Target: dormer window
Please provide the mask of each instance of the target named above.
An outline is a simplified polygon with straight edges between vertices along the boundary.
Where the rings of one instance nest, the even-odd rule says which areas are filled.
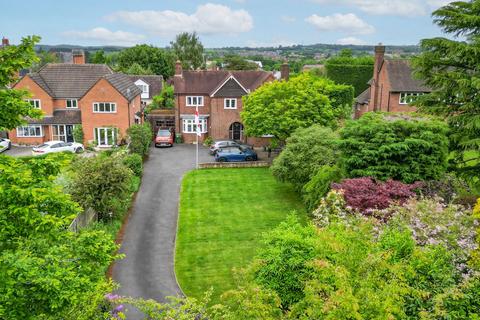
[[[27,99],[26,101],[30,103],[33,108],[37,109],[41,109],[41,100],[39,99]]]
[[[67,99],[66,102],[66,108],[70,109],[74,109],[78,108],[78,100],[74,99]]]
[[[142,91],[141,96],[142,99],[148,99],[149,97],[149,85],[145,82],[142,80],[140,79],[135,82],[135,85]]]

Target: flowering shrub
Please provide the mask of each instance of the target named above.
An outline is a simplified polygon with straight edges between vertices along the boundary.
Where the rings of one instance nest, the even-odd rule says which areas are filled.
[[[402,206],[393,206],[387,210],[392,211],[391,225],[407,225],[411,231],[413,237],[418,245],[422,246],[435,245],[442,245],[453,254],[455,264],[459,273],[466,275],[472,271],[466,266],[470,256],[478,247],[476,240],[478,221],[471,213],[462,206],[451,204],[446,205],[434,199],[421,199],[423,200],[410,199]]]
[[[322,227],[328,226],[331,222],[336,221],[341,221],[346,220],[349,215],[353,214],[351,209],[347,208],[346,204],[342,190],[331,190],[325,197],[321,199],[318,208],[312,213],[314,222],[317,226]]]
[[[415,190],[422,184],[416,183],[408,185],[398,181],[390,180],[386,182],[379,182],[367,177],[362,178],[350,179],[343,180],[341,183],[336,183],[332,184],[332,188],[338,190],[343,190],[344,197],[347,205],[367,216],[372,215],[375,209],[380,210],[385,209],[394,203],[402,204],[410,198],[416,196]]]

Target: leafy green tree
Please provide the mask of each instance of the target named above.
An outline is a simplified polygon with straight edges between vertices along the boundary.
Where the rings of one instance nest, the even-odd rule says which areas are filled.
[[[358,120],[354,121],[349,121],[341,132],[340,149],[342,153],[341,160],[347,174],[351,177],[371,177],[382,180],[394,179],[407,183],[418,181],[435,180],[441,177],[447,168],[448,144],[448,127],[444,122],[419,115],[413,116],[376,113],[367,113]]]
[[[480,45],[480,0],[453,2],[437,10],[433,14],[434,22],[454,38],[439,37],[421,40],[422,54],[412,60],[417,76],[425,81],[426,85],[432,88],[433,92],[420,98],[414,103],[420,110],[445,117],[448,121],[452,130],[451,145],[457,152],[456,163],[464,172],[466,177],[476,177],[476,183],[480,185],[480,132],[480,97],[478,93],[480,89],[480,56],[478,52]],[[463,154],[467,150],[471,155],[468,159],[464,159]]]
[[[143,70],[150,71],[154,74],[161,75],[166,79],[167,79],[174,74],[174,57],[170,52],[160,48],[143,44],[145,45],[138,45],[121,51],[118,57],[118,68],[123,72],[127,72],[132,65],[136,63],[141,66]]]
[[[99,64],[106,64],[107,62],[107,57],[105,54],[104,50],[100,49],[102,50],[94,51],[96,52],[92,55],[90,55],[90,63]]]
[[[27,90],[12,90],[7,87],[17,81],[17,73],[22,69],[29,68],[34,63],[38,61],[34,48],[35,44],[40,41],[40,37],[36,36],[32,36],[23,38],[21,44],[14,46],[8,46],[0,50],[0,130],[11,130],[25,123],[24,117],[39,118],[43,115],[40,110],[36,109],[29,103],[24,100],[30,96]]]
[[[138,75],[150,75],[154,74],[150,69],[142,67],[141,65],[137,63],[133,63],[129,68],[123,71],[123,72],[127,74]]]
[[[172,109],[175,107],[175,103],[174,88],[173,86],[166,84],[165,84],[160,94],[156,96],[153,97],[153,99],[152,103],[148,106],[147,113],[152,110],[161,108]]]
[[[204,48],[196,32],[191,33],[185,32],[176,36],[175,42],[171,42],[171,46],[176,58],[182,62],[182,67],[187,70],[196,70],[204,65],[204,60],[203,56],[204,52]]]
[[[344,85],[338,85],[327,79],[320,78],[308,73],[304,73],[292,78],[288,81],[278,81],[267,83],[244,98],[244,106],[241,116],[245,126],[247,134],[251,136],[273,135],[276,139],[285,140],[297,129],[307,127],[316,124],[335,128],[339,120],[345,118],[351,111],[353,100],[353,87]]]
[[[143,157],[148,155],[149,151],[152,141],[153,136],[151,127],[149,123],[145,123],[141,125],[139,124],[131,126],[127,131],[127,134],[130,140],[129,147],[130,152],[138,154]]]
[[[84,141],[84,134],[82,125],[76,125],[73,130],[73,133],[74,141],[79,143],[83,143]]]
[[[59,63],[60,59],[57,53],[49,51],[41,50],[37,52],[38,62],[37,62],[32,65],[32,71],[37,71],[47,64],[50,63]]]
[[[286,141],[287,143],[285,148],[281,153],[274,161],[271,169],[274,176],[281,181],[293,183],[298,190],[302,189],[303,185],[307,183],[316,173],[322,166],[335,164],[339,156],[338,145],[338,135],[333,132],[330,128],[315,125],[310,127],[297,129]]]
[[[242,57],[237,55],[228,55],[224,58],[224,62],[226,66],[226,69],[231,70],[256,70],[259,68],[257,64],[253,62],[249,61]]]

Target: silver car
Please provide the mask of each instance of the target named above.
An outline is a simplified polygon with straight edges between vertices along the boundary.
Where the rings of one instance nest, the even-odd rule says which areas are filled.
[[[211,145],[209,149],[209,151],[210,155],[214,155],[216,154],[218,150],[225,148],[232,147],[239,147],[244,148],[253,149],[253,147],[249,145],[232,140],[221,140],[223,141],[218,141]]]

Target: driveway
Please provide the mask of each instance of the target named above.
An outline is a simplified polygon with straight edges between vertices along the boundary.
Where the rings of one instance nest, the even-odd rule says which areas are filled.
[[[123,259],[116,262],[113,268],[113,279],[121,285],[118,294],[125,296],[138,297],[164,302],[166,297],[180,295],[181,293],[176,281],[174,270],[174,251],[177,223],[179,194],[182,177],[186,172],[195,168],[195,146],[179,144],[171,148],[151,149],[149,158],[145,163],[142,183],[126,227],[123,243],[119,252],[127,256]],[[208,162],[214,160],[202,146],[199,153],[199,162]],[[128,315],[128,319],[142,319],[137,313],[131,310]]]
[[[11,150],[7,150],[0,154],[7,155],[14,157],[27,156],[31,156],[32,154],[32,147],[27,147],[11,146]]]

